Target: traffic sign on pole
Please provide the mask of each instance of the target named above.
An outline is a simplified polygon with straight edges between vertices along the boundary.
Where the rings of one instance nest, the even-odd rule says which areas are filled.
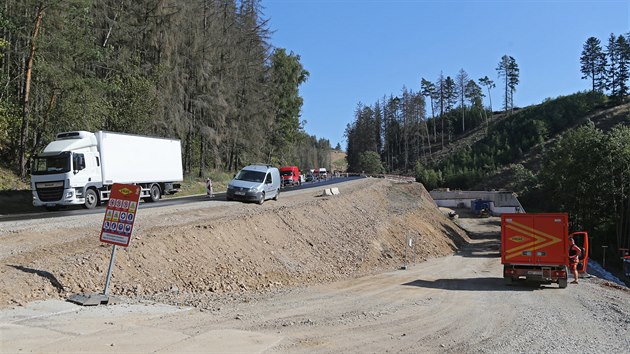
[[[134,223],[140,197],[141,187],[136,185],[120,184],[114,184],[112,187],[110,198],[106,209],[100,237],[101,242],[127,247],[130,242]]]
[[[104,289],[102,294],[77,294],[68,298],[69,301],[85,306],[90,306],[115,303],[109,295],[109,285],[115,259],[117,245],[127,247],[130,243],[133,227],[136,217],[140,197],[141,187],[136,185],[122,184],[113,184],[108,204],[105,213],[99,241],[112,244],[112,251]]]

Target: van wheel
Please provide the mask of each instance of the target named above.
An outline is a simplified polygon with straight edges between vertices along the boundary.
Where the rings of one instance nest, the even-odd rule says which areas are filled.
[[[88,189],[85,194],[85,202],[83,206],[86,209],[92,209],[96,207],[99,203],[99,199],[97,194],[95,190],[93,189]]]
[[[274,198],[273,197],[274,201],[278,201],[279,195],[280,193],[280,189],[278,189],[276,194]]]
[[[565,288],[567,287],[567,283],[568,283],[567,279],[559,279],[558,282],[559,288]]]
[[[265,199],[265,194],[266,193],[262,192],[261,196],[257,202],[260,206],[261,205],[264,203]]]

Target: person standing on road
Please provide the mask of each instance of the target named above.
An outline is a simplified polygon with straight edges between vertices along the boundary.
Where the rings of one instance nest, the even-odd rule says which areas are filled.
[[[571,236],[569,239],[570,244],[569,251],[569,266],[572,273],[574,277],[574,281],[570,282],[573,284],[578,284],[578,275],[577,266],[582,252],[580,248],[576,245],[574,240]]]
[[[210,178],[207,178],[206,185],[207,193],[207,197],[212,198],[213,196],[213,191],[212,182]]]

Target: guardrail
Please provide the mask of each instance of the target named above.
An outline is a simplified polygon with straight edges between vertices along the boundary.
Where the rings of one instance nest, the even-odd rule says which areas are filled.
[[[409,183],[414,182],[416,181],[415,177],[397,175],[389,174],[382,174],[348,173],[342,173],[341,175],[346,177],[351,176],[371,177],[376,178],[382,178],[390,180],[395,182],[402,183]]]
[[[394,181],[394,182],[403,183],[411,183],[416,181],[415,177],[404,176],[394,175],[385,175],[384,173],[383,178]]]

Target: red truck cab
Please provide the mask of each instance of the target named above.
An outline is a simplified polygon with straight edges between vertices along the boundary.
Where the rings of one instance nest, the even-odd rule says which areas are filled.
[[[508,284],[520,279],[535,281],[545,284],[558,283],[560,288],[567,288],[569,253],[569,237],[573,237],[577,245],[581,248],[582,252],[578,266],[578,272],[585,272],[588,260],[588,234],[584,232],[578,232],[568,235],[568,215],[564,213],[545,213],[537,214],[518,213],[514,214],[501,214],[501,261],[504,266],[503,276]]]
[[[300,172],[297,166],[286,166],[279,169],[282,182],[282,186],[292,186],[301,184],[300,179]]]

